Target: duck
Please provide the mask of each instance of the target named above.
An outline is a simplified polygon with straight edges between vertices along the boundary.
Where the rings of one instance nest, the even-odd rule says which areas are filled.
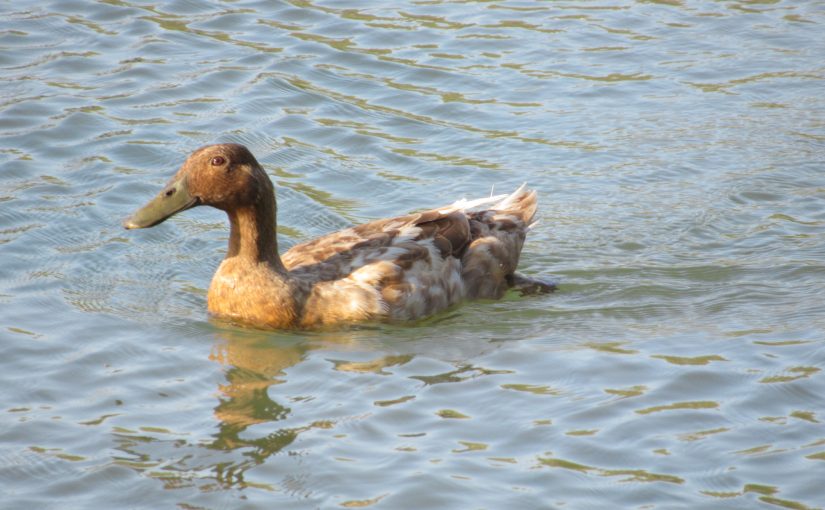
[[[557,287],[552,280],[528,277],[515,271],[527,233],[533,225],[537,207],[537,193],[523,185],[512,193],[473,200],[461,199],[449,205],[354,226],[301,243],[280,254],[276,230],[277,203],[272,180],[247,147],[232,142],[205,146],[193,151],[160,193],[122,222],[126,229],[152,228],[179,213],[198,206],[210,206],[226,212],[229,220],[228,252],[214,274],[206,296],[209,315],[244,326],[267,329],[316,329],[374,322],[406,322],[425,318],[471,299],[499,299],[512,287],[527,295],[551,292]]]

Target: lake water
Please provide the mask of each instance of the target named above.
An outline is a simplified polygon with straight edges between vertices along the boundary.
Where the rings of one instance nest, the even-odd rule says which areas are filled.
[[[0,4],[0,360],[4,390],[0,396],[0,494],[3,508],[299,509],[368,507],[384,509],[825,508],[825,109],[825,2],[804,0],[411,1],[392,4],[350,1],[54,1]],[[555,276],[562,284],[554,295],[472,303],[414,325],[369,326],[340,332],[261,332],[210,321],[205,310],[206,287],[225,250],[229,229],[222,213],[200,207],[149,231],[123,232],[120,220],[155,194],[193,148],[220,141],[244,142],[257,155],[277,186],[282,247],[355,223],[513,189],[524,181],[539,191],[541,221],[528,238],[520,265],[527,274]]]

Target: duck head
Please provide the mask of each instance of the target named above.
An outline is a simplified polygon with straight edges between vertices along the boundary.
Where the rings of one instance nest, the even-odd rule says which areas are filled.
[[[157,225],[175,214],[199,205],[208,205],[226,211],[230,211],[255,204],[268,193],[272,197],[273,189],[270,179],[249,150],[244,145],[227,143],[207,146],[197,150],[190,155],[175,175],[156,197],[123,222],[125,229],[147,228]]]

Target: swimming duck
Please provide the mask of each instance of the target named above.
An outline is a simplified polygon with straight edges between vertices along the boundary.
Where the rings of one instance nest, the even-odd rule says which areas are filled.
[[[276,204],[274,188],[268,175],[245,145],[227,143],[202,147],[191,154],[161,193],[123,222],[126,229],[149,228],[180,212],[204,204],[227,212],[231,226],[227,255],[218,268],[208,290],[208,310],[214,316],[247,325],[271,329],[314,328],[369,321],[405,321],[421,318],[445,309],[465,299],[498,299],[513,286],[528,294],[553,291],[553,283],[516,274],[519,255],[536,210],[536,193],[522,186],[512,194],[469,201],[462,200],[441,208],[361,224],[297,245],[279,256],[276,233]]]

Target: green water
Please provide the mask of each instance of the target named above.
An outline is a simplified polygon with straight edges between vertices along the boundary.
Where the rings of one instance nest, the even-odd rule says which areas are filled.
[[[825,467],[825,62],[825,2],[796,0],[506,1],[326,2],[104,0],[0,3],[0,352],[4,389],[0,397],[0,494],[3,508],[382,509],[824,508]],[[245,143],[259,158],[278,188],[281,247],[359,222],[509,190],[525,181],[539,192],[541,221],[527,239],[521,265],[524,273],[559,277],[562,289],[554,295],[472,303],[421,323],[319,333],[259,332],[211,322],[205,312],[206,287],[225,250],[229,230],[221,213],[199,207],[149,231],[123,232],[120,220],[156,193],[192,149],[219,140]]]

